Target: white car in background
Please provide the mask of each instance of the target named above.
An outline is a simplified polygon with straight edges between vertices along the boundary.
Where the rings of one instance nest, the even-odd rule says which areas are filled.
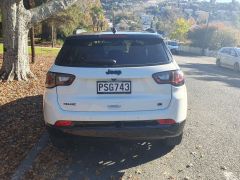
[[[155,33],[111,33],[85,34],[76,35],[67,38],[54,64],[47,73],[46,84],[46,88],[44,98],[44,117],[46,126],[49,133],[51,141],[56,145],[61,144],[66,138],[71,139],[72,136],[98,137],[122,139],[165,139],[166,145],[174,146],[181,142],[185,121],[187,117],[187,93],[183,74],[161,37]]]
[[[225,67],[233,69],[237,72],[239,72],[240,70],[240,48],[232,47],[222,47],[218,52],[217,56],[216,65],[219,66]]]

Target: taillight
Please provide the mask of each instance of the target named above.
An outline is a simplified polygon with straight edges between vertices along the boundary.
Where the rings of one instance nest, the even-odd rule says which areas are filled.
[[[73,125],[73,122],[72,121],[64,120],[61,120],[57,121],[54,125],[54,126],[59,127],[68,127]]]
[[[179,86],[183,85],[185,81],[184,78],[183,72],[179,70],[174,70],[176,71],[171,71],[161,72],[153,74],[153,79],[154,79],[156,83],[161,84],[170,84],[174,86]]]
[[[161,125],[171,125],[176,123],[176,121],[172,119],[160,119],[156,121]]]
[[[47,74],[46,81],[45,86],[46,84],[46,88],[53,88],[57,86],[67,86],[72,84],[75,79],[75,76],[74,75],[62,73],[48,72]]]

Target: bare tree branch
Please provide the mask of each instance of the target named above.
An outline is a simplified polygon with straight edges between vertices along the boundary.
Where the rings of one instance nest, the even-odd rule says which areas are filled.
[[[38,7],[34,8],[30,10],[29,10],[31,14],[31,18],[30,23],[33,24],[40,22],[44,20],[57,13],[58,12],[62,11],[68,8],[80,0],[52,0]]]

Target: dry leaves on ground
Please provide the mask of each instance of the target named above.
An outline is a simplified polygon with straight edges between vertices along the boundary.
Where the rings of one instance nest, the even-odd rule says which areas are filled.
[[[55,180],[53,179],[58,179],[62,180],[69,179],[68,176],[70,174],[64,173],[63,175],[64,169],[69,168],[65,166],[71,162],[71,161],[72,160],[68,159],[68,155],[64,154],[67,152],[62,152],[60,151],[56,148],[50,145],[47,147],[43,150],[35,161],[35,162],[31,170],[28,171],[25,175],[24,179],[29,179],[33,180],[46,179],[51,180],[49,179]],[[52,156],[54,153],[54,159],[53,156]]]

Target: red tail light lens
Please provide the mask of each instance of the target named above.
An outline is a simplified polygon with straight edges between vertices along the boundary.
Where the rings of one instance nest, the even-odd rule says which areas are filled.
[[[182,71],[178,70],[176,71],[172,71],[172,75],[171,84],[175,86],[180,86],[184,84],[185,82],[184,75]]]
[[[176,121],[172,119],[161,119],[157,120],[158,123],[162,125],[171,125],[176,123]]]
[[[45,86],[46,84],[46,88],[53,88],[57,86],[67,86],[72,84],[75,79],[75,76],[70,74],[58,73],[52,72],[48,72],[47,74],[46,81]]]
[[[161,84],[170,84],[174,86],[180,86],[184,84],[185,83],[184,76],[183,72],[179,70],[175,70],[177,71],[171,71],[161,72],[153,74],[153,79],[154,79],[156,83]]]
[[[72,121],[64,120],[59,120],[61,121],[57,121],[54,125],[57,127],[68,127],[73,125],[73,122]]]

